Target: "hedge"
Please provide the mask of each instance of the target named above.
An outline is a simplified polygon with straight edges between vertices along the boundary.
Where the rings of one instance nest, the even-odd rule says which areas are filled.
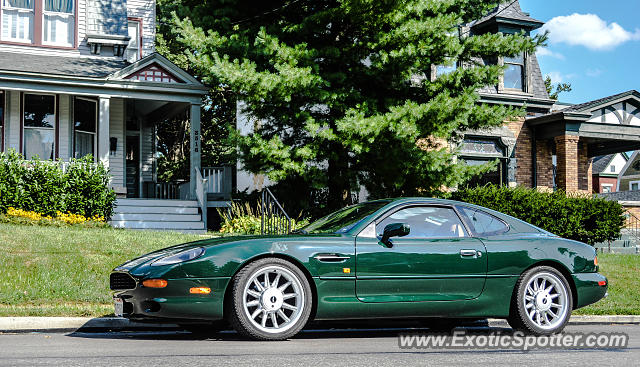
[[[46,216],[55,216],[57,212],[76,214],[88,217],[100,216],[107,219],[111,217],[116,196],[113,190],[109,188],[110,175],[109,170],[100,163],[94,163],[92,157],[88,156],[81,159],[72,159],[67,164],[60,161],[25,160],[22,155],[11,150],[7,153],[0,153],[0,214],[5,214],[10,207],[39,213]]]
[[[567,194],[563,191],[545,192],[519,187],[511,188],[489,185],[481,187],[463,189],[451,194],[453,199],[486,207],[512,216],[532,224],[559,236],[591,244],[615,240],[619,237],[625,222],[624,209],[618,202],[606,200],[598,197],[578,194]]]

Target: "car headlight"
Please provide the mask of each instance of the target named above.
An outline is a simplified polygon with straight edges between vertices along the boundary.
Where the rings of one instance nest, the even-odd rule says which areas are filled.
[[[166,256],[155,261],[150,266],[158,266],[175,264],[195,259],[201,256],[205,251],[203,247],[199,247],[180,252],[172,255]]]

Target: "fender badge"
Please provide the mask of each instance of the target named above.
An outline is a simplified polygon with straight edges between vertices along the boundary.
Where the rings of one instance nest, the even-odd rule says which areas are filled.
[[[343,268],[343,273],[348,274],[352,271],[351,270],[350,268]]]

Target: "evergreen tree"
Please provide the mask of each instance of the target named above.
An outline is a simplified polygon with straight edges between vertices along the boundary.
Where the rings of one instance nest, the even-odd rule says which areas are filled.
[[[460,26],[479,18],[497,5],[497,0],[302,0],[281,1],[213,0],[205,2],[162,0],[159,4],[170,3],[175,11],[172,41],[185,50],[181,55],[205,82],[222,90],[232,91],[244,104],[243,110],[257,123],[255,132],[247,136],[235,135],[243,165],[251,171],[265,173],[274,180],[302,177],[311,187],[328,187],[328,203],[335,208],[348,203],[350,194],[363,183],[373,197],[435,194],[443,188],[456,186],[490,167],[468,166],[456,159],[456,152],[448,144],[460,138],[465,130],[497,126],[518,112],[502,106],[479,104],[477,90],[484,85],[497,85],[503,68],[495,62],[486,65],[477,60],[497,60],[497,56],[513,56],[522,52],[532,52],[544,42],[545,36],[489,34],[471,35]],[[451,72],[431,79],[434,65],[466,65]]]

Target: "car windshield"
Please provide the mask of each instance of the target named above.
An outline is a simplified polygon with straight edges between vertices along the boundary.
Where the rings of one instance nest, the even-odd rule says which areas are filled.
[[[377,201],[367,202],[347,207],[332,213],[320,219],[301,229],[300,232],[305,233],[343,233],[347,232],[358,224],[365,218],[389,203],[388,199]]]

